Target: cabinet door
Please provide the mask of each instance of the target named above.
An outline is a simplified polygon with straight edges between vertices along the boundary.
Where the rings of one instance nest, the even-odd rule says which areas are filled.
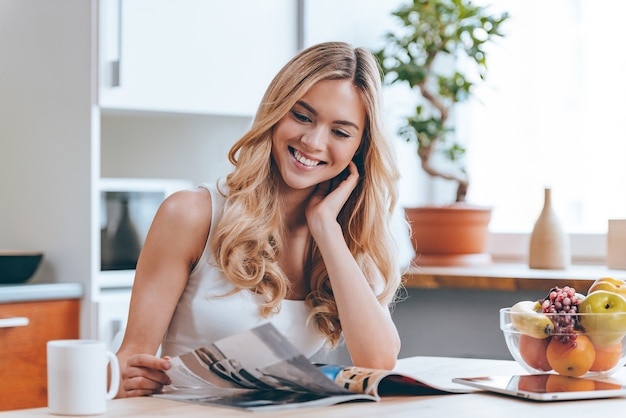
[[[126,290],[122,289],[116,290],[102,289],[98,301],[98,339],[107,343],[107,349],[113,352],[117,352],[121,344],[125,332],[130,304],[131,292],[130,288]]]
[[[0,410],[8,410],[41,407],[47,406],[47,372],[46,345],[47,341],[57,339],[75,339],[79,337],[79,299],[46,301],[0,304],[0,368],[2,375],[0,382],[0,392],[2,399]]]
[[[247,116],[254,114],[264,91],[275,74],[296,51],[297,33],[296,2],[291,0],[240,0],[234,1],[212,0],[102,0],[100,12],[101,55],[100,106],[108,108],[150,110]],[[119,78],[111,69],[119,59]]]
[[[356,47],[361,47],[377,49],[384,45],[384,34],[396,26],[391,12],[407,1],[403,0],[367,1],[359,0],[307,0],[304,4],[304,47],[327,41],[340,41],[347,42]]]

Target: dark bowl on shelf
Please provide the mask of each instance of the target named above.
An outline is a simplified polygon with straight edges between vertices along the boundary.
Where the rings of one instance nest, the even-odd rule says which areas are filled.
[[[17,284],[24,283],[30,279],[34,274],[39,266],[43,257],[43,253],[34,251],[6,251],[0,250],[0,284]]]

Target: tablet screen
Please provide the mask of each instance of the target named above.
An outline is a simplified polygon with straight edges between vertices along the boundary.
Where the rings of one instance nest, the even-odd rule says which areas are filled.
[[[583,378],[568,377],[555,374],[536,374],[532,375],[497,376],[464,378],[455,378],[452,382],[463,384],[493,392],[529,399],[545,401],[601,398],[626,396],[626,386],[614,383]]]

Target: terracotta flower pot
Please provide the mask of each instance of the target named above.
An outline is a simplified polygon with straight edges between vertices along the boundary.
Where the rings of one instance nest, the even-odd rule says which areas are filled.
[[[488,227],[491,216],[491,208],[482,207],[463,204],[453,204],[453,205],[437,207],[431,206],[404,209],[412,229],[411,240],[416,253],[415,264],[419,266],[451,266],[482,265],[491,264],[491,256],[485,252],[488,238]]]

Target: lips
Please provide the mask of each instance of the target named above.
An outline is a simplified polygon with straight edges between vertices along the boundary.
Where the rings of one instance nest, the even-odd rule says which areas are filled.
[[[323,161],[310,159],[306,157],[297,150],[294,150],[296,149],[290,147],[289,149],[291,153],[297,161],[304,165],[308,167],[314,167],[322,164],[326,164]]]

